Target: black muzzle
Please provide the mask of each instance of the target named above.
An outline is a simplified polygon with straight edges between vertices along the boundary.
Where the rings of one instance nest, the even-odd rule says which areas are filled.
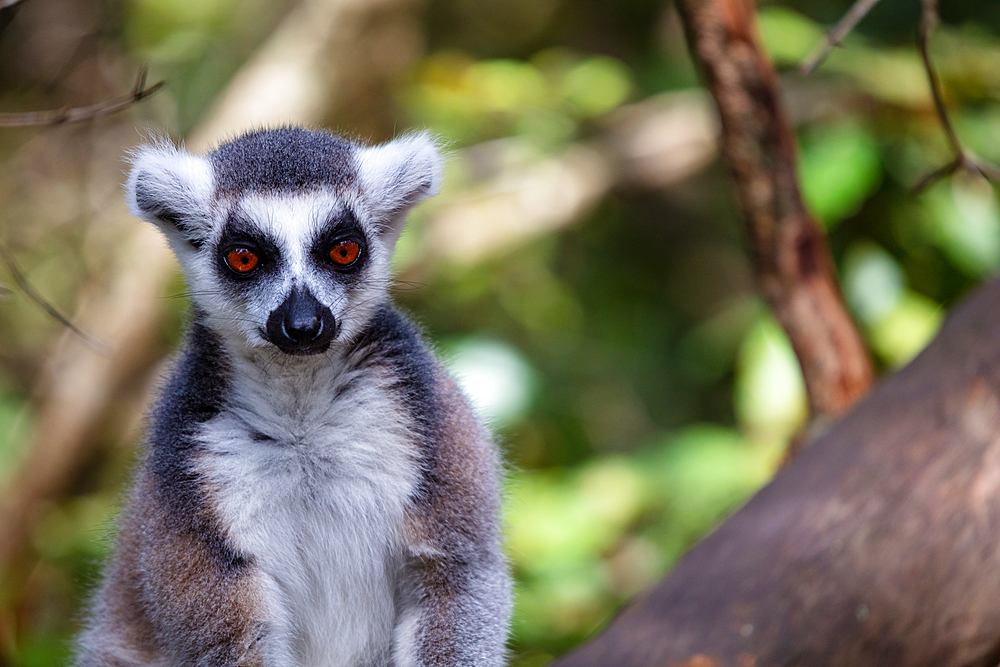
[[[305,287],[295,287],[283,303],[270,314],[266,327],[266,335],[269,341],[279,348],[282,352],[293,355],[310,355],[325,352],[338,332],[338,324],[330,310],[322,304]]]

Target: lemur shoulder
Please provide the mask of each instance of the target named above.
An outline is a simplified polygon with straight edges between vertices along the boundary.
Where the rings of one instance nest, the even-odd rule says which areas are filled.
[[[247,666],[389,666],[502,665],[510,607],[510,581],[500,548],[498,456],[489,436],[415,329],[388,301],[389,261],[409,208],[437,191],[441,170],[437,148],[427,135],[412,135],[370,148],[321,132],[287,128],[249,132],[200,157],[161,142],[135,153],[126,193],[133,213],[161,228],[186,273],[194,309],[186,342],[150,416],[145,454],[121,519],[115,551],[78,644],[78,667],[150,665]]]

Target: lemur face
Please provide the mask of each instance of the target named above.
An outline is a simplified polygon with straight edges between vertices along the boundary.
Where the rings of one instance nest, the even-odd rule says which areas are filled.
[[[426,135],[406,137],[381,146],[367,148],[323,133],[294,129],[252,132],[221,146],[206,157],[194,156],[164,145],[143,148],[136,154],[128,185],[130,205],[136,214],[155,223],[164,231],[186,273],[193,300],[207,315],[209,324],[226,338],[253,348],[272,346],[289,355],[315,355],[359,333],[376,307],[383,301],[389,278],[389,260],[408,208],[436,191],[441,166],[435,145]]]
[[[238,315],[245,325],[242,332],[251,344],[270,343],[287,354],[306,355],[324,352],[342,331],[358,330],[384,291],[388,275],[389,252],[377,228],[362,223],[362,218],[343,199],[330,192],[321,191],[295,195],[250,195],[231,203],[218,233],[207,244],[203,259],[210,281],[216,284],[222,302],[213,307],[202,301],[215,314]]]

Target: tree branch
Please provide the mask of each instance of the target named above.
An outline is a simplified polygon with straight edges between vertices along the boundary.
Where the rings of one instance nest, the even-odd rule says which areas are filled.
[[[704,74],[709,89],[719,109],[722,125],[722,151],[736,182],[739,199],[747,227],[755,274],[759,287],[787,334],[800,363],[813,415],[822,418],[840,415],[870,388],[873,376],[872,366],[861,337],[842,300],[824,233],[803,204],[796,175],[794,135],[782,105],[777,75],[758,42],[752,0],[684,0],[678,3],[690,46]]]
[[[0,258],[7,267],[12,278],[19,289],[53,319],[78,336],[91,348],[103,354],[107,354],[107,347],[97,339],[80,329],[54,307],[30,282],[13,255],[5,245],[0,244]]]
[[[955,156],[953,160],[920,179],[914,187],[915,192],[923,191],[938,181],[960,170],[970,171],[994,182],[1000,182],[1000,168],[982,161],[962,146],[946,108],[940,82],[929,53],[929,39],[931,33],[938,23],[937,0],[921,0],[922,12],[920,25],[917,36],[917,44],[930,89],[935,111]],[[800,73],[811,74],[828,55],[870,11],[879,0],[858,0],[827,35],[826,40],[800,65]]]
[[[922,0],[922,15],[917,37],[917,45],[927,77],[935,110],[955,157],[951,162],[929,173],[916,184],[915,189],[919,193],[940,180],[960,170],[970,171],[994,182],[1000,182],[1000,169],[982,161],[964,148],[953,126],[945,104],[940,82],[929,53],[929,41],[930,35],[939,22],[936,0]]]
[[[89,106],[45,111],[18,113],[0,113],[0,127],[17,127],[55,125],[66,123],[79,122],[113,114],[123,110],[137,103],[155,93],[166,84],[163,80],[145,89],[147,69],[144,65],[139,70],[134,87],[129,94]]]
[[[807,75],[813,73],[835,47],[840,45],[843,40],[880,0],[857,0],[843,17],[827,34],[826,38],[803,62],[800,66],[800,73]]]

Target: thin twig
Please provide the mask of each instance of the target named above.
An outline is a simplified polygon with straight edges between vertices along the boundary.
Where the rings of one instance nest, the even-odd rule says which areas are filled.
[[[31,300],[43,309],[49,316],[80,337],[91,348],[103,354],[107,353],[107,346],[96,338],[80,329],[61,313],[47,300],[41,294],[30,282],[12,254],[6,246],[0,243],[0,258],[6,266],[17,287]]]
[[[962,161],[960,157],[953,160],[947,164],[923,176],[913,187],[914,192],[918,193],[922,192],[939,181],[953,174],[962,167]]]
[[[800,66],[800,72],[804,75],[811,74],[826,58],[835,47],[840,45],[843,40],[870,11],[879,0],[857,0],[854,4],[833,28],[827,33],[826,38],[803,62]]]
[[[956,157],[952,161],[924,176],[915,186],[915,191],[920,192],[942,179],[960,170],[964,170],[976,173],[991,181],[1000,182],[1000,169],[992,165],[982,162],[961,144],[946,108],[939,78],[932,62],[929,51],[929,42],[930,34],[939,22],[936,0],[922,0],[922,15],[917,38],[917,44],[925,70],[936,114]]]
[[[936,4],[936,0],[922,0],[923,11],[917,38],[917,45],[923,62],[936,112],[953,150],[957,153],[962,153],[962,148],[949,117],[944,103],[939,79],[931,61],[929,53],[929,38],[930,34],[939,22]]]
[[[0,113],[0,127],[13,127],[51,125],[84,121],[116,113],[125,109],[153,94],[166,84],[163,80],[147,88],[145,86],[147,69],[144,65],[139,71],[134,87],[129,94],[89,106],[36,112],[14,113]]]

